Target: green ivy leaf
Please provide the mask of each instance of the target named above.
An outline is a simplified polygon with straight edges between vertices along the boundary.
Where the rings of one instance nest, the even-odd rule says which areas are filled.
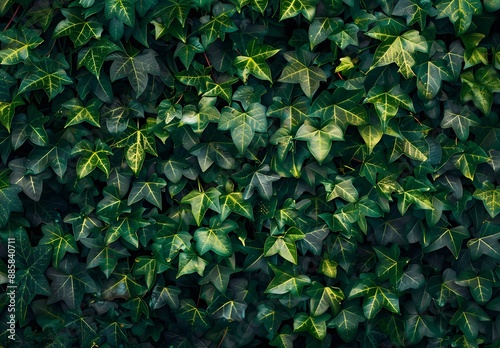
[[[113,62],[110,68],[110,78],[112,82],[126,77],[137,95],[138,96],[144,93],[149,81],[148,73],[155,76],[160,76],[160,68],[156,59],[157,53],[150,49],[145,49],[142,53],[135,55],[131,55],[120,52],[113,53],[107,56],[106,60],[112,60]]]
[[[490,65],[478,69],[474,74],[470,69],[459,75],[462,82],[461,99],[463,102],[472,101],[477,108],[486,115],[490,112],[493,102],[493,93],[497,93],[500,92],[500,78],[497,71]]]
[[[455,168],[459,169],[466,178],[473,180],[475,175],[476,169],[478,164],[487,162],[489,159],[488,155],[484,151],[484,150],[474,143],[470,141],[466,142],[466,147],[463,153],[455,155],[453,158]]]
[[[163,287],[158,286],[153,289],[151,300],[153,309],[158,309],[166,305],[173,309],[179,308],[180,304],[179,295],[181,294],[181,290],[177,287],[173,286],[169,286]]]
[[[467,246],[471,252],[471,257],[474,261],[483,255],[486,255],[492,258],[498,262],[500,259],[500,253],[499,249],[500,245],[499,239],[500,233],[498,229],[498,223],[486,221],[482,226],[479,235],[479,237],[471,239],[467,242]]]
[[[307,332],[315,338],[319,340],[323,340],[326,336],[327,331],[326,328],[326,321],[330,317],[327,313],[318,317],[310,316],[306,313],[300,312],[302,313],[297,313],[294,317],[294,332]]]
[[[243,194],[240,192],[232,192],[225,195],[220,195],[220,203],[221,209],[220,218],[221,222],[225,220],[232,212],[245,217],[253,221],[254,217],[252,206],[249,202],[243,200]]]
[[[379,285],[374,282],[372,274],[355,282],[355,284],[348,295],[348,299],[364,296],[363,311],[366,318],[371,319],[383,308],[385,308],[391,312],[396,313],[400,313],[399,298],[391,290]]]
[[[202,258],[193,251],[189,249],[186,249],[179,254],[179,259],[178,270],[176,278],[178,278],[184,275],[190,274],[195,272],[202,276],[203,276],[205,268],[209,262]]]
[[[443,128],[452,128],[457,136],[461,141],[466,142],[469,136],[469,130],[471,126],[479,126],[481,122],[479,118],[470,110],[468,106],[461,106],[460,104],[452,102],[446,102],[446,107],[444,111],[444,116],[440,126]]]
[[[478,0],[441,0],[436,6],[438,13],[437,19],[444,18],[448,18],[454,25],[456,34],[459,36],[463,35],[469,28],[472,22],[472,18],[474,14],[481,14],[482,10],[482,3]]]
[[[219,198],[221,194],[218,190],[212,187],[206,191],[201,192],[196,190],[192,191],[181,199],[182,204],[191,204],[191,212],[193,215],[198,226],[200,226],[203,218],[206,212],[209,208],[214,211],[218,213],[221,211]]]
[[[344,140],[344,135],[340,127],[333,122],[329,122],[320,126],[315,122],[306,120],[302,126],[298,130],[294,139],[308,142],[308,149],[320,165],[328,155],[331,149],[333,140],[342,141]]]
[[[82,123],[82,122],[86,122],[99,128],[99,109],[102,104],[102,102],[96,98],[91,99],[84,107],[82,103],[78,98],[74,98],[62,104],[63,107],[68,110],[68,118],[65,127],[71,126]]]
[[[70,309],[74,309],[81,304],[85,293],[97,293],[99,289],[85,268],[85,265],[81,263],[77,263],[75,258],[70,258],[63,261],[57,269],[50,267],[47,271],[48,278],[52,280],[51,287],[51,292],[52,294],[47,303],[48,304],[56,303],[58,301],[63,301]]]
[[[161,209],[162,205],[161,190],[167,185],[166,181],[158,177],[157,174],[153,174],[147,181],[137,181],[133,183],[131,191],[128,196],[127,205],[131,205],[144,199],[154,205]]]
[[[406,22],[408,26],[410,26],[419,22],[420,28],[424,29],[426,26],[426,19],[429,14],[434,14],[434,10],[432,4],[430,0],[403,0],[397,2],[392,13],[393,15],[402,16],[406,18]]]
[[[280,15],[279,20],[282,21],[286,19],[295,17],[301,13],[308,21],[312,21],[315,15],[316,5],[319,2],[316,0],[280,0]]]
[[[130,27],[134,27],[135,21],[135,9],[134,5],[137,0],[105,0],[105,10],[104,12],[107,20],[108,19],[115,17],[123,23]]]
[[[53,251],[52,253],[53,265],[57,268],[59,268],[59,265],[67,252],[72,253],[78,253],[78,249],[73,235],[64,232],[62,228],[59,224],[54,223],[50,223],[42,226],[42,231],[44,235],[38,244],[43,245],[50,245]]]
[[[66,19],[58,23],[58,24],[54,30],[53,38],[58,38],[64,36],[69,36],[76,48],[86,44],[88,42],[93,38],[98,39],[100,38],[103,30],[102,24],[95,21],[86,21],[85,17],[81,13],[77,8],[65,8],[60,10]]]
[[[394,85],[389,91],[385,90],[383,86],[376,86],[369,91],[364,102],[374,104],[376,112],[380,119],[382,125],[382,129],[385,131],[388,124],[389,120],[395,117],[400,107],[402,107],[412,112],[415,112],[412,100],[404,90],[398,85]]]
[[[297,251],[295,243],[296,241],[304,238],[305,234],[296,227],[291,227],[285,232],[281,235],[274,235],[267,238],[264,245],[264,256],[268,257],[273,255],[278,254],[288,261],[294,263],[292,264],[297,264]]]
[[[452,318],[451,317],[450,324],[453,325],[458,326],[465,336],[469,338],[474,339],[478,337],[479,329],[479,321],[487,321],[491,320],[487,313],[479,307],[476,303],[472,302],[468,302],[463,306],[462,306],[457,310]]]
[[[82,48],[78,53],[78,68],[84,66],[95,76],[99,78],[101,69],[107,56],[111,53],[120,50],[119,46],[112,42],[106,39],[100,39],[94,43],[89,47]]]
[[[284,57],[288,63],[284,68],[278,81],[286,83],[299,83],[303,92],[308,98],[312,98],[320,86],[320,82],[326,81],[326,76],[323,70],[316,66],[310,66],[315,57],[315,53],[303,50],[299,50],[297,51],[284,53]],[[301,2],[298,0],[294,0],[291,2]]]
[[[64,85],[73,84],[73,80],[67,75],[66,71],[57,66],[53,60],[49,58],[44,58],[34,62],[33,66],[30,67],[30,72],[23,79],[19,88],[19,93],[23,93],[36,90],[43,89],[49,98],[49,101],[59,94],[64,90]],[[9,124],[4,121],[4,125]],[[12,103],[11,105],[8,107],[12,107]],[[17,104],[16,106],[21,104]]]
[[[77,173],[79,178],[82,178],[90,174],[95,168],[100,168],[108,178],[110,171],[110,164],[108,156],[113,154],[110,147],[99,139],[97,140],[93,146],[88,140],[81,140],[71,151],[70,156],[80,155],[77,165]]]
[[[302,275],[297,275],[290,266],[285,265],[281,267],[276,266],[272,264],[269,264],[274,273],[274,277],[269,284],[265,292],[272,294],[283,294],[290,293],[294,296],[299,296],[304,286],[311,284],[311,280],[308,276]]]
[[[370,69],[387,65],[393,63],[397,64],[399,68],[398,72],[402,74],[404,78],[408,79],[416,75],[415,74],[412,69],[416,62],[414,55],[418,52],[428,53],[428,46],[424,37],[420,35],[418,31],[414,30],[409,30],[400,36],[398,35],[387,35],[375,52],[373,64]],[[377,36],[368,31],[367,35],[377,38]]]
[[[12,29],[0,33],[0,41],[6,44],[0,51],[0,56],[1,64],[6,65],[13,65],[28,60],[30,56],[30,51],[42,44],[44,40],[38,35],[37,31],[29,29],[20,30]]]
[[[198,328],[206,328],[210,327],[210,323],[208,320],[206,311],[197,307],[193,300],[189,299],[182,299],[179,310],[179,317],[187,322],[192,326]]]
[[[21,105],[24,105],[24,102],[20,96],[16,95],[11,102],[4,101],[0,101],[0,121],[5,128],[10,132],[11,128],[11,124],[14,117],[16,108]]]
[[[94,268],[98,266],[108,279],[117,265],[119,259],[125,257],[130,256],[130,254],[127,250],[120,242],[116,242],[109,244],[105,244],[103,236],[99,236],[96,238],[81,238],[80,240],[90,251],[86,260],[87,268]]]
[[[318,282],[314,281],[311,285],[306,291],[307,295],[311,296],[310,301],[310,315],[313,317],[317,317],[325,313],[328,309],[332,310],[334,314],[339,313],[341,304],[344,299],[343,291],[339,288],[331,286],[324,286]]]
[[[196,248],[201,256],[210,250],[223,257],[230,257],[233,253],[233,249],[230,238],[226,235],[237,228],[237,224],[233,221],[227,220],[221,223],[217,219],[213,219],[210,224],[210,228],[203,227],[196,230],[193,237],[196,243]]]
[[[0,227],[4,226],[8,223],[11,212],[23,212],[23,206],[21,201],[18,195],[22,190],[19,186],[15,185],[3,185],[0,189]]]
[[[428,233],[424,232],[424,239],[425,251],[428,252],[434,251],[442,248],[446,246],[452,253],[455,258],[458,258],[461,248],[464,239],[471,237],[466,227],[462,226],[453,227],[443,226],[434,226]]]
[[[268,64],[265,61],[279,52],[279,49],[274,49],[271,46],[263,44],[259,44],[257,40],[255,39],[248,43],[246,50],[246,56],[237,56],[234,61],[234,66],[238,69],[238,73],[244,82],[246,83],[248,79],[248,75],[251,74],[257,78],[263,80],[271,81],[271,71]]]
[[[230,130],[233,141],[240,154],[243,155],[255,136],[255,132],[265,132],[267,128],[266,113],[266,109],[262,104],[256,103],[252,103],[245,112],[235,108],[226,106],[222,110],[218,126],[218,129],[223,130]]]
[[[359,323],[366,321],[361,310],[358,306],[351,305],[342,309],[338,315],[332,320],[331,324],[337,331],[340,337],[346,342],[350,342],[354,340],[358,332]]]

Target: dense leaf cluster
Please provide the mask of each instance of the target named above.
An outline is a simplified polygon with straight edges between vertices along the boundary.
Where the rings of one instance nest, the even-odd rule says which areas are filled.
[[[16,238],[17,344],[24,347],[251,347],[356,347],[425,346],[440,347],[497,347],[500,339],[500,216],[500,94],[500,3],[494,0],[182,0],[4,0],[0,2],[0,223],[3,258],[7,238]],[[2,343],[8,342],[6,329],[8,296],[0,294]],[[7,262],[0,261],[0,284],[7,285]]]

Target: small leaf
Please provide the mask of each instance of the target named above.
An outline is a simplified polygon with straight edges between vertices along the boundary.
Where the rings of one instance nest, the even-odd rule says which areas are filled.
[[[54,28],[53,38],[58,38],[62,36],[69,36],[69,37],[76,47],[84,45],[93,38],[100,39],[103,29],[101,23],[94,21],[86,21],[77,8],[64,8],[60,10],[66,19],[58,23],[55,29]]]

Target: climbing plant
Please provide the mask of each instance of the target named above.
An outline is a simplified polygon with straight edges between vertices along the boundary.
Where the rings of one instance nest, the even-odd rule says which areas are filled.
[[[0,277],[1,345],[12,347],[430,347],[497,347],[500,340],[500,179],[500,24],[499,0],[6,0],[0,3]]]

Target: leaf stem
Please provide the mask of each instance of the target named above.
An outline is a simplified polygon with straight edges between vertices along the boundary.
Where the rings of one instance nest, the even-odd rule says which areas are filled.
[[[21,5],[19,3],[13,15],[10,19],[6,26],[3,30],[4,31],[6,31],[9,27],[16,16],[19,10]]]
[[[227,326],[224,330],[223,335],[217,347],[217,348],[221,348],[219,347],[223,344],[222,343],[224,340],[228,330],[228,328]]]

